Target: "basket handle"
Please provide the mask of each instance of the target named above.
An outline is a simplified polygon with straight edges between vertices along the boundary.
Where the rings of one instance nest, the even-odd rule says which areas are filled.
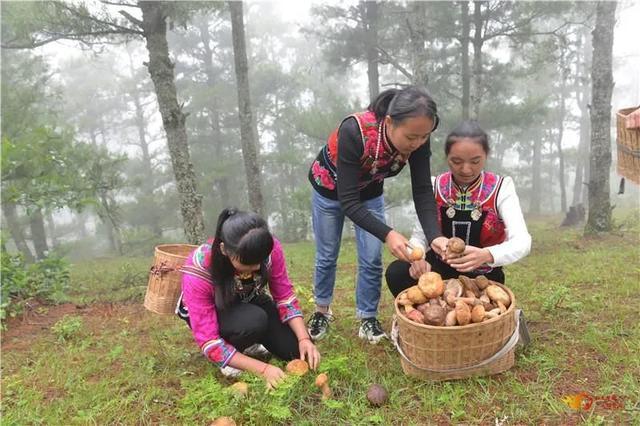
[[[519,320],[520,322],[519,308],[516,311],[516,326],[514,332],[510,338],[498,352],[489,358],[474,365],[465,367],[446,369],[431,369],[419,366],[413,363],[404,353],[399,344],[399,329],[397,323],[397,317],[394,316],[391,333],[391,339],[398,352],[404,360],[417,369],[431,372],[442,373],[448,373],[464,371],[474,369],[488,364],[498,359],[515,347],[519,339]]]
[[[176,268],[168,266],[166,261],[162,261],[159,265],[152,265],[150,269],[150,274],[153,275],[160,277],[165,274],[171,272],[180,270],[180,268]]]

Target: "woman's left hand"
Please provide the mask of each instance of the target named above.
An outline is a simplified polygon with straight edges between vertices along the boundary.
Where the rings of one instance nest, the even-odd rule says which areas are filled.
[[[306,360],[312,370],[316,370],[317,366],[319,365],[320,359],[320,354],[316,347],[310,339],[306,338],[298,342],[299,344],[300,360]]]
[[[461,257],[446,260],[449,265],[460,272],[470,272],[485,264],[492,263],[494,260],[492,255],[488,249],[471,246],[467,246]]]

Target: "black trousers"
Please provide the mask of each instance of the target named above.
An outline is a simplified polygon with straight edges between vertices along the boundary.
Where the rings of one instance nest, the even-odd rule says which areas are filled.
[[[385,275],[386,281],[389,289],[393,295],[395,297],[404,290],[412,286],[417,284],[417,280],[411,277],[409,273],[410,264],[406,262],[398,260],[394,260],[387,268]],[[486,277],[497,282],[504,283],[505,279],[504,274],[501,268],[497,268],[486,276]],[[437,268],[433,268],[432,270],[441,274],[443,279],[457,278],[460,275],[464,275],[450,268],[455,272],[437,270]],[[475,275],[469,274],[472,278]]]
[[[288,361],[299,357],[299,348],[297,338],[288,323],[281,323],[275,302],[268,295],[257,295],[250,303],[237,302],[217,313],[220,336],[241,352],[254,344],[261,344],[277,358]],[[189,323],[188,318],[183,318]]]

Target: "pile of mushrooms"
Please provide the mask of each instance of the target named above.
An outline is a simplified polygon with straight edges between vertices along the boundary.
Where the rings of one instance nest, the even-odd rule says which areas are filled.
[[[494,282],[481,275],[473,279],[462,275],[455,279],[443,280],[437,272],[427,272],[421,276],[417,284],[400,295],[397,301],[400,306],[400,310],[408,319],[419,324],[424,324],[436,326],[462,326],[472,323],[478,323],[495,317],[506,312],[511,303],[510,295]]]

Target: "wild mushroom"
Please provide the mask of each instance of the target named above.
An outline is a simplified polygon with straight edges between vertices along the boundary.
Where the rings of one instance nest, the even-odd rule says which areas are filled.
[[[456,319],[458,324],[462,326],[469,324],[471,320],[471,311],[467,303],[465,303],[462,301],[458,300],[455,305]]]
[[[329,386],[329,380],[327,374],[323,373],[321,373],[316,377],[315,384],[321,390],[322,394],[322,399],[325,400],[331,398],[332,394],[331,390]]]
[[[470,291],[473,293],[474,297],[480,297],[481,293],[481,292],[477,285],[476,284],[475,280],[463,275],[460,275],[459,278],[460,281],[463,285],[466,291]]]
[[[460,257],[464,251],[466,247],[465,243],[462,239],[455,237],[451,237],[448,241],[446,249],[446,256],[448,259]]]
[[[384,405],[388,400],[388,393],[386,389],[382,386],[378,384],[372,384],[368,389],[367,394],[367,398],[370,403],[374,406],[378,407]]]
[[[407,312],[406,317],[412,321],[420,324],[424,324],[424,317],[423,313],[416,309]]]
[[[309,366],[306,361],[299,359],[295,359],[291,361],[286,365],[286,371],[291,374],[298,376],[302,376],[306,374],[309,370]]]
[[[446,282],[444,294],[443,296],[448,305],[452,307],[455,306],[455,298],[461,296],[463,291],[463,287],[461,282],[456,279],[450,279]]]
[[[436,298],[442,295],[444,291],[444,284],[441,277],[439,273],[433,272],[424,273],[419,279],[418,284],[419,288],[425,296],[429,299]]]
[[[231,391],[237,395],[243,397],[247,395],[249,390],[248,385],[247,383],[243,382],[237,382],[230,386]]]
[[[476,286],[481,290],[487,289],[486,288],[490,283],[488,279],[483,275],[480,275],[475,278]]]
[[[210,425],[211,426],[235,426],[236,424],[234,420],[230,417],[229,417],[223,416],[225,417],[220,417],[214,420]]]
[[[421,247],[417,246],[416,247],[409,245],[407,245],[407,252],[409,259],[413,261],[417,261],[423,259],[424,255],[424,251]]]
[[[421,304],[426,302],[427,298],[423,293],[418,286],[412,286],[407,290],[406,295],[407,293],[407,298],[414,304]]]
[[[430,325],[439,326],[444,325],[446,316],[446,311],[440,305],[436,299],[431,299],[424,310],[422,310],[424,317],[424,323]]]
[[[485,310],[483,305],[481,304],[477,304],[479,305],[474,306],[471,312],[471,321],[474,323],[478,323],[483,321],[485,317]]]
[[[510,298],[507,292],[497,285],[491,283],[485,290],[487,295],[492,301],[497,302],[501,302],[504,306],[508,308],[510,306],[511,302]]]
[[[456,313],[455,309],[452,309],[452,310],[448,312],[445,318],[445,326],[454,326],[457,324]]]

